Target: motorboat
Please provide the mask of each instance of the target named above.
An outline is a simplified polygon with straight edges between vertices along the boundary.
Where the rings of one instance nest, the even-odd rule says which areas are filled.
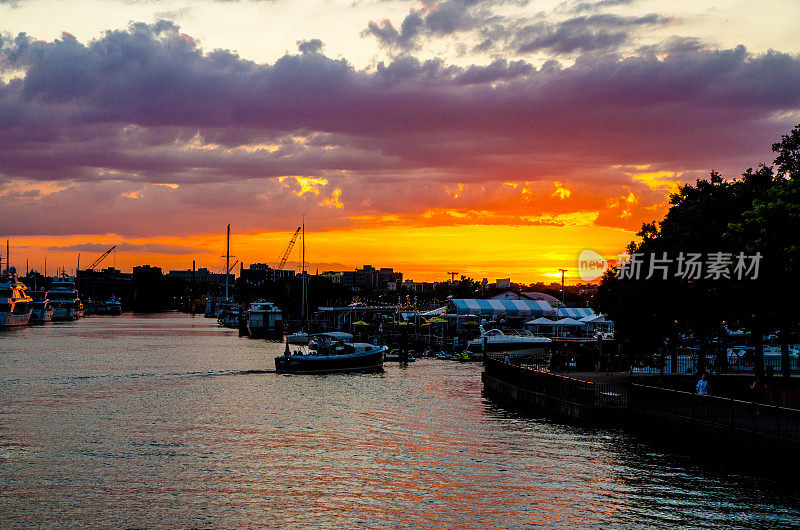
[[[54,309],[52,321],[63,321],[74,320],[83,317],[83,306],[76,290],[74,278],[63,274],[53,278],[52,287],[48,294],[50,302]]]
[[[262,338],[272,333],[277,333],[281,331],[282,327],[282,312],[275,303],[259,300],[251,303],[247,311],[246,319],[249,336],[253,338]]]
[[[23,326],[29,323],[33,309],[33,300],[27,293],[27,288],[22,282],[17,279],[16,272],[16,268],[12,266],[5,270],[0,277],[0,327],[6,327]]]
[[[552,343],[551,339],[534,335],[528,330],[508,330],[492,329],[484,332],[481,326],[481,335],[477,338],[468,342],[466,352],[474,359],[480,358],[483,353],[508,353],[517,356],[535,355],[545,353]]]
[[[32,311],[29,323],[43,323],[52,321],[54,309],[50,303],[47,292],[43,290],[38,291],[30,291],[29,293],[33,300],[33,311]]]
[[[343,342],[319,333],[314,338],[314,348],[310,348],[306,351],[298,350],[292,353],[287,342],[285,355],[275,358],[276,369],[277,373],[304,374],[314,374],[381,371],[383,366],[384,358],[387,348],[367,343],[359,343]]]

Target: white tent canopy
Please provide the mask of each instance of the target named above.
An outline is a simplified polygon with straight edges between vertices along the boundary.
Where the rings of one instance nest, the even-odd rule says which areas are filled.
[[[556,326],[585,326],[586,324],[585,322],[581,322],[577,320],[568,317],[557,321],[555,323]]]
[[[556,322],[544,317],[540,317],[533,320],[529,321],[524,324],[528,325],[551,326],[556,326]]]
[[[588,316],[580,319],[581,322],[588,324],[610,324],[611,322],[603,315],[594,315],[592,316]]]

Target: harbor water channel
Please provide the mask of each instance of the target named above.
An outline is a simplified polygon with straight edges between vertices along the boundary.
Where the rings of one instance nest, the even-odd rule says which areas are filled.
[[[98,317],[3,332],[0,336],[0,516],[3,527],[44,526],[135,527],[352,527],[510,527],[685,526],[768,527],[800,525],[800,488],[765,477],[714,467],[652,445],[620,430],[572,425],[506,410],[483,398],[479,364],[421,358],[405,367],[392,362],[379,374],[306,376],[273,374],[274,357],[284,352],[281,343],[243,338],[201,316],[170,314]]]

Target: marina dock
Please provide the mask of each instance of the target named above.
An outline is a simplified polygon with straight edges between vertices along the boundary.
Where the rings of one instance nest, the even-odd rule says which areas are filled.
[[[691,391],[695,377],[690,375],[648,375],[612,372],[552,373],[529,366],[514,364],[498,357],[487,357],[482,378],[485,395],[492,400],[528,413],[544,413],[579,422],[617,426],[684,446],[702,447],[713,453],[751,455],[763,465],[778,468],[783,465],[783,457],[795,456],[800,448],[800,410],[792,406],[800,388],[800,380],[794,378],[788,382],[775,380],[777,387],[770,393],[762,393],[750,400],[728,397],[738,389],[746,388],[748,376],[726,375],[715,376],[714,383],[722,395],[697,395]],[[776,406],[775,399],[785,404]]]

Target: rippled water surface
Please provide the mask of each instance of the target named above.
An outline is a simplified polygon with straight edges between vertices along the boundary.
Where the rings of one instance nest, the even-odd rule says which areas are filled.
[[[718,471],[656,449],[620,431],[585,428],[516,415],[486,401],[481,395],[480,365],[423,359],[404,368],[389,364],[382,375],[287,376],[268,373],[282,349],[280,344],[246,339],[201,317],[171,314],[151,316],[93,317],[79,321],[0,333],[0,519],[5,527],[31,524],[140,527],[343,526],[477,527],[542,526],[797,526],[800,522],[800,488],[778,484],[764,478]]]

